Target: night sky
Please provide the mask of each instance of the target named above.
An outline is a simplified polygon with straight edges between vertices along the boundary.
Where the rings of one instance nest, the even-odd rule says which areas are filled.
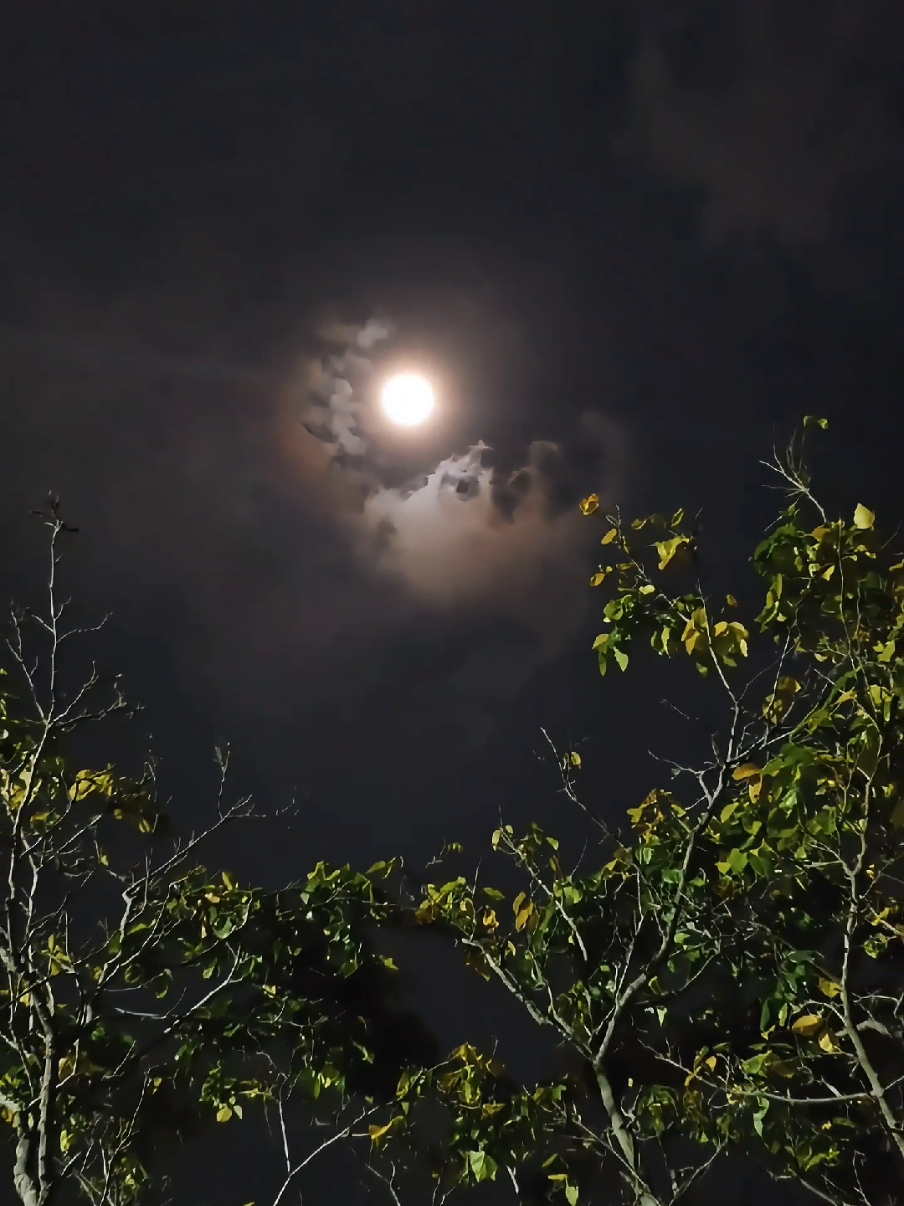
[[[542,724],[562,743],[582,740],[596,806],[614,817],[657,779],[644,751],[676,739],[656,667],[603,683],[592,660],[594,535],[575,503],[592,490],[628,511],[700,507],[705,572],[735,581],[777,501],[759,463],[807,412],[831,419],[815,468],[830,508],[863,501],[890,520],[899,517],[904,298],[904,7],[896,0],[616,0],[611,3],[397,2],[72,4],[59,2],[7,10],[0,35],[0,522],[2,594],[29,598],[41,583],[40,535],[27,513],[52,487],[80,532],[67,563],[69,589],[89,616],[113,613],[102,653],[126,671],[143,741],[160,754],[177,821],[190,826],[210,807],[214,742],[232,743],[237,783],[271,806],[298,800],[295,826],[226,854],[248,874],[274,884],[323,858],[362,863],[397,853],[421,867],[448,837],[478,851],[497,821],[539,820],[579,834],[540,758]],[[376,383],[398,366],[415,366],[438,385],[439,417],[416,431],[391,431],[374,419]],[[349,379],[365,416],[357,455],[317,437],[335,381]],[[493,449],[493,466],[474,475],[473,495],[403,489],[482,441]],[[461,1037],[460,986],[438,968],[443,1001],[427,1007],[445,1042]],[[193,1187],[187,1200],[248,1201],[254,1161],[246,1152],[238,1188]],[[353,1201],[348,1192],[313,1177],[305,1202]],[[505,1024],[501,1008],[474,1021],[480,1038]],[[363,348],[374,323],[392,333]]]

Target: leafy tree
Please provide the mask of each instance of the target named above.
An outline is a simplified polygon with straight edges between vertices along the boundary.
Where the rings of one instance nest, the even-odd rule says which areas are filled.
[[[422,900],[411,905],[415,922],[450,933],[472,967],[486,980],[496,978],[535,1024],[572,1055],[562,1073],[538,1084],[519,1085],[493,1056],[465,1043],[439,1069],[405,1073],[399,1085],[397,1110],[373,1132],[378,1143],[387,1135],[403,1143],[418,1126],[410,1121],[426,1098],[444,1110],[448,1138],[435,1171],[438,1202],[472,1184],[505,1176],[518,1195],[556,1193],[573,1206],[580,1199],[621,1200],[654,1206],[682,1198],[726,1147],[728,1132],[710,1122],[692,1090],[680,1091],[686,1075],[667,1064],[662,1024],[720,956],[720,939],[711,935],[704,879],[690,868],[703,826],[666,793],[655,793],[636,811],[672,830],[665,852],[684,851],[684,867],[665,866],[655,841],[633,849],[614,835],[603,835],[595,854],[570,871],[563,866],[557,840],[534,826],[521,836],[505,825],[493,834],[493,848],[512,862],[522,883],[506,893],[480,875],[427,885]],[[579,756],[569,753],[562,761],[568,786]],[[678,1135],[678,1110],[683,1109],[692,1143]]]
[[[364,939],[361,922],[377,920],[390,908],[379,895],[389,865],[364,875],[320,865],[303,881],[277,893],[244,886],[227,871],[212,876],[198,860],[202,842],[251,815],[249,801],[226,802],[226,755],[219,757],[220,787],[215,820],[202,832],[179,840],[159,805],[152,767],[136,778],[73,761],[73,741],[127,709],[118,684],[91,668],[83,679],[68,684],[67,660],[90,631],[71,625],[57,583],[60,544],[68,530],[54,501],[42,516],[50,531],[50,577],[46,611],[14,613],[7,643],[0,716],[0,1114],[8,1130],[12,1180],[24,1206],[51,1206],[75,1186],[96,1206],[122,1206],[153,1194],[153,1148],[164,1133],[188,1133],[207,1122],[233,1123],[256,1105],[276,1117],[285,1169],[273,1203],[278,1203],[316,1153],[337,1140],[367,1134],[366,1119],[385,1084],[394,1089],[401,1065],[416,1059],[429,1063],[422,1032],[396,1017],[386,991],[390,973]],[[331,1127],[310,1148],[299,1152],[288,1111],[293,1097],[320,1104]]]
[[[66,699],[57,684],[62,615],[52,587],[48,618],[36,622],[50,652],[42,679],[24,645],[25,616],[15,622],[10,650],[24,690],[6,697],[2,759],[9,888],[0,939],[9,1013],[1,1101],[14,1137],[19,1198],[37,1206],[75,1179],[94,1202],[129,1203],[148,1185],[147,1139],[175,1108],[230,1121],[257,1101],[284,1123],[286,1098],[299,1092],[322,1105],[327,1137],[295,1158],[284,1125],[286,1175],[277,1202],[318,1149],[341,1140],[365,1140],[368,1168],[392,1200],[446,1202],[487,1181],[506,1185],[518,1201],[609,1202],[654,1206],[690,1201],[711,1168],[731,1150],[755,1154],[776,1178],[790,1179],[837,1206],[883,1206],[904,1199],[904,919],[899,867],[903,817],[904,564],[862,503],[845,519],[830,518],[811,490],[798,441],[773,463],[788,500],[751,560],[764,595],[754,609],[702,588],[697,576],[697,536],[681,512],[626,522],[608,515],[592,587],[613,588],[594,647],[601,673],[628,672],[644,646],[684,667],[721,710],[704,759],[665,763],[666,778],[611,829],[581,790],[582,756],[551,745],[565,796],[591,818],[593,840],[574,856],[550,833],[500,824],[478,872],[457,873],[458,846],[445,851],[434,882],[415,885],[393,861],[363,874],[319,865],[304,883],[271,895],[198,868],[194,837],[181,845],[161,827],[153,781],[73,768],[62,749],[72,730],[122,709],[116,689],[105,705],[89,702],[104,685],[96,675]],[[466,1042],[440,1063],[418,1029],[381,1009],[394,967],[362,936],[365,928],[416,927],[455,945],[480,977],[497,982],[549,1042],[550,1075],[539,1083],[520,1080],[490,1052]],[[581,507],[596,522],[603,516],[593,495]],[[243,814],[222,804],[216,828]],[[64,525],[48,513],[55,548]]]
[[[618,594],[604,607],[608,628],[594,643],[603,673],[612,661],[624,670],[638,638],[647,637],[657,653],[690,661],[722,695],[728,715],[724,738],[713,742],[714,759],[702,770],[673,766],[677,782],[717,780],[718,788],[694,802],[687,813],[704,821],[692,865],[705,899],[701,913],[709,950],[718,950],[718,972],[731,981],[708,1008],[669,1019],[677,1025],[664,1060],[687,1075],[681,1112],[692,1093],[708,1122],[737,1142],[755,1141],[773,1174],[795,1180],[834,1203],[898,1201],[904,1191],[904,960],[900,869],[904,778],[902,703],[904,676],[904,563],[866,506],[858,504],[849,520],[831,518],[812,492],[798,442],[773,463],[789,501],[751,561],[766,590],[753,638],[731,595],[722,604],[697,590],[678,595],[667,585],[679,559],[690,560],[695,546],[680,513],[668,521],[655,516],[624,529],[617,519],[603,538],[623,560],[600,567],[593,584],[615,578]],[[642,847],[651,843],[671,876],[684,863],[669,811],[648,804],[631,815]],[[641,531],[652,531],[655,565],[633,547]],[[670,966],[665,989],[675,986]]]
[[[696,579],[696,538],[681,512],[632,522],[609,515],[601,540],[605,556],[590,585],[616,587],[603,609],[606,628],[593,644],[601,671],[627,670],[641,643],[691,669],[722,703],[725,718],[702,765],[669,764],[669,780],[632,809],[618,834],[598,821],[599,841],[569,867],[556,839],[533,826],[521,835],[505,824],[493,834],[493,849],[513,863],[519,882],[504,892],[484,872],[427,885],[405,908],[413,922],[450,935],[479,974],[501,984],[535,1024],[573,1055],[570,1071],[543,1084],[519,1085],[487,1054],[465,1045],[441,1069],[407,1072],[397,1088],[398,1106],[373,1128],[374,1142],[391,1154],[417,1142],[419,1112],[429,1098],[443,1109],[448,1137],[435,1169],[437,1201],[473,1183],[505,1177],[523,1197],[528,1182],[573,1203],[587,1199],[665,1206],[682,1198],[728,1148],[755,1153],[775,1177],[793,1180],[828,1202],[882,1204],[904,1200],[904,920],[900,870],[904,816],[904,564],[862,503],[848,520],[830,517],[814,496],[797,440],[774,463],[788,502],[751,559],[765,595],[748,620],[734,596],[707,596]],[[581,756],[568,750],[556,756],[567,797],[592,812],[579,793]],[[584,514],[600,518],[598,498],[583,502]]]
[[[770,1168],[807,1186],[820,1198],[839,1203],[900,1201],[904,1193],[904,940],[901,871],[904,818],[904,562],[868,507],[857,504],[850,519],[831,518],[813,494],[797,448],[775,465],[790,498],[778,522],[754,552],[753,563],[767,590],[756,622],[761,637],[776,652],[740,684],[720,669],[719,641],[726,639],[709,605],[680,632],[669,624],[670,634],[720,683],[741,736],[740,763],[721,760],[736,789],[705,829],[712,898],[728,902],[734,936],[729,967],[735,987],[749,1004],[752,1024],[743,1038],[703,1045],[686,1068],[713,1117],[729,1117],[738,1135],[758,1137]],[[625,581],[641,624],[657,623],[659,590],[645,596],[639,575]],[[617,645],[625,628],[617,618],[613,638]]]

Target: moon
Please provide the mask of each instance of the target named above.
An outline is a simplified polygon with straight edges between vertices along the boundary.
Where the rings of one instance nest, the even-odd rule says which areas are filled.
[[[432,413],[435,405],[435,397],[433,388],[427,380],[415,374],[406,373],[394,376],[384,386],[381,399],[384,412],[393,424],[406,427],[418,426],[427,420]]]

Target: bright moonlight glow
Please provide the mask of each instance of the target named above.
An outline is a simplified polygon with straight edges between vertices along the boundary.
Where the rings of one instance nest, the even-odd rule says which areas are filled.
[[[414,374],[401,374],[389,379],[382,392],[382,405],[387,416],[393,423],[403,426],[416,426],[424,422],[433,412],[435,401],[434,392],[428,381]]]

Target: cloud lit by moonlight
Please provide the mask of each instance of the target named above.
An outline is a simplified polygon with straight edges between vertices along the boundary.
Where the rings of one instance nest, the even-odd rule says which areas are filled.
[[[411,427],[419,425],[426,421],[433,411],[435,403],[434,391],[429,382],[415,374],[400,374],[391,378],[383,388],[381,399],[384,412],[391,421],[400,426]]]
[[[405,584],[408,594],[432,606],[490,607],[515,616],[534,632],[538,624],[560,631],[563,574],[582,579],[577,553],[585,539],[576,502],[582,493],[621,468],[624,456],[619,430],[596,412],[575,415],[569,445],[538,439],[519,449],[514,445],[495,450],[481,440],[436,461],[436,442],[386,440],[386,425],[412,430],[436,417],[437,401],[431,381],[412,371],[385,374],[377,385],[374,379],[380,368],[365,353],[392,334],[387,325],[371,320],[360,332],[348,327],[337,332],[346,345],[341,354],[326,355],[300,383],[306,397],[299,417],[306,431],[329,447],[334,482],[352,509],[341,519],[351,544],[369,569]]]

